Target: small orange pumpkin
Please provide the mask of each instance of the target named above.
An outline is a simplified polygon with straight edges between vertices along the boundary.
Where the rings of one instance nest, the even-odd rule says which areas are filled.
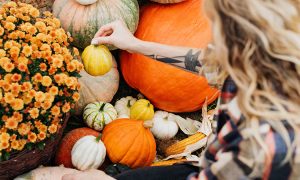
[[[149,121],[145,121],[126,119],[119,119],[112,122],[105,127],[102,136],[102,140],[105,145],[108,155],[110,159],[113,163],[118,163],[126,165],[132,168],[144,167],[145,166],[150,166],[155,158],[156,152],[156,145],[155,140],[150,130]]]

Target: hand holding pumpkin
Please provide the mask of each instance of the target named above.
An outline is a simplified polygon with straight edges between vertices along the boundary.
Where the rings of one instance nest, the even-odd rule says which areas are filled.
[[[120,49],[126,50],[128,51],[132,51],[134,45],[138,43],[139,40],[133,36],[133,35],[129,30],[125,24],[121,21],[118,20],[111,23],[105,25],[101,27],[95,35],[93,40],[92,40],[91,44],[96,45],[103,44],[107,44],[115,46]]]

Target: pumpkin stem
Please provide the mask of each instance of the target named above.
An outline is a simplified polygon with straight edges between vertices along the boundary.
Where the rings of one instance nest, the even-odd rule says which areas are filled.
[[[153,126],[153,121],[151,120],[147,120],[149,121],[144,121],[143,125],[144,125],[145,128],[152,128]]]
[[[100,108],[99,111],[103,112],[101,111],[103,111],[106,104],[107,103],[103,103]]]
[[[96,142],[99,142],[101,140],[102,134],[100,132],[97,138],[96,137]]]
[[[129,108],[131,107],[130,102],[130,100],[128,100],[127,105],[128,109]]]

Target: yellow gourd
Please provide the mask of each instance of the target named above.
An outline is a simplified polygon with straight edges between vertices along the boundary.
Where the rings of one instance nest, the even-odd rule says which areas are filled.
[[[113,64],[112,57],[113,59],[112,55],[109,50],[106,46],[102,45],[94,46],[96,45],[91,45],[87,47],[86,47],[83,52],[82,54],[82,58],[85,70],[86,70],[86,72],[93,76],[98,76],[103,75],[110,71],[110,70],[112,67]]]
[[[134,103],[130,109],[130,119],[143,120],[151,120],[153,118],[154,114],[154,108],[153,106],[148,100],[144,99],[140,99]]]

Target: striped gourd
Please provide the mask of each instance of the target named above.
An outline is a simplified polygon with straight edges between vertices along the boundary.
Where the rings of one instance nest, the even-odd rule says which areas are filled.
[[[90,44],[92,39],[101,26],[116,20],[120,20],[124,22],[128,27],[131,32],[134,33],[137,27],[139,20],[139,8],[137,0],[98,0],[94,1],[80,0],[55,0],[53,7],[53,13],[61,22],[62,27],[67,31],[70,32],[74,40],[73,44],[78,47],[83,49]],[[111,50],[115,48],[110,47]]]
[[[189,137],[169,146],[165,151],[166,156],[168,156],[183,153],[185,149],[188,145],[194,144],[202,139],[206,136],[205,134],[198,132],[200,133],[193,134],[195,135],[189,136]]]
[[[173,165],[173,164],[187,161],[187,159],[174,159],[170,160],[162,161],[155,162],[150,166],[168,166]]]
[[[117,118],[117,112],[113,106],[109,103],[101,102],[94,102],[96,103],[91,103],[86,106],[83,113],[83,119],[88,126],[98,131],[101,131],[104,127],[104,126],[112,121]]]

